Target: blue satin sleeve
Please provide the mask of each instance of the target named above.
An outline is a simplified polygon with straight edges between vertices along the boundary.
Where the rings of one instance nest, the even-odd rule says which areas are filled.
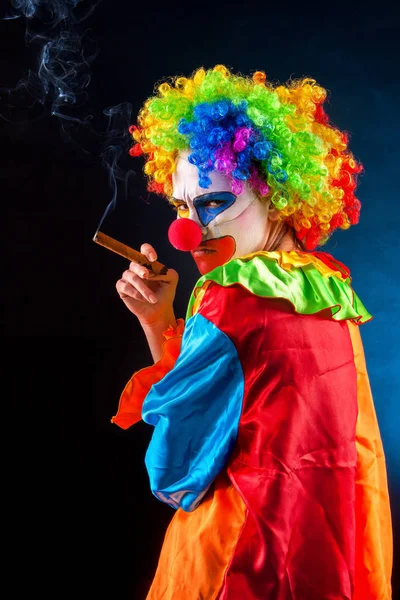
[[[145,399],[142,410],[142,419],[155,428],[146,453],[145,462],[153,494],[160,500],[174,507],[190,512],[198,506],[214,479],[226,464],[236,442],[244,392],[244,381],[243,372],[236,348],[230,338],[199,313],[189,318],[185,326],[180,354],[174,368],[159,382],[153,385]]]

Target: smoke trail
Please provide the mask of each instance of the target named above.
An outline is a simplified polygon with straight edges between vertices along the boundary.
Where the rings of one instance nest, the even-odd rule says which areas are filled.
[[[128,191],[129,177],[136,174],[132,169],[124,169],[121,165],[131,160],[128,154],[128,149],[131,145],[132,141],[128,130],[131,120],[132,105],[126,102],[115,106],[106,108],[103,112],[108,118],[108,125],[106,133],[106,140],[101,156],[103,165],[108,172],[109,178],[109,184],[113,194],[112,198],[105,211],[98,225],[97,230],[100,230],[102,224],[109,212],[115,209],[118,193],[119,182],[124,181],[124,197],[128,198]]]
[[[11,5],[3,19],[8,20],[26,17],[25,42],[27,46],[34,45],[38,47],[37,70],[29,69],[28,73],[18,81],[14,88],[0,88],[0,117],[7,121],[18,122],[18,109],[29,109],[27,120],[32,120],[43,117],[48,110],[51,115],[59,117],[64,134],[68,129],[67,124],[86,125],[91,121],[92,115],[81,116],[78,109],[86,103],[88,97],[86,91],[91,79],[90,66],[98,52],[93,41],[82,28],[83,23],[94,11],[100,0],[94,0],[89,3],[78,0],[11,0]],[[38,113],[36,104],[40,104],[43,110]]]
[[[121,165],[128,156],[130,141],[128,130],[130,124],[131,104],[125,103],[104,109],[103,114],[109,119],[105,131],[96,131],[93,125],[93,115],[83,109],[88,100],[88,89],[91,79],[91,65],[99,52],[96,44],[84,27],[101,0],[11,0],[11,4],[2,20],[26,19],[25,44],[37,48],[37,66],[19,79],[15,87],[0,87],[0,117],[10,123],[20,123],[22,113],[25,121],[37,121],[49,114],[59,119],[62,141],[75,144],[88,155],[93,153],[87,149],[95,140],[96,154],[100,152],[101,162],[108,172],[112,198],[101,221],[109,211],[114,209],[117,199],[119,182],[125,181],[124,193],[126,197],[129,177],[135,172],[125,169]],[[78,144],[76,138],[83,128],[84,136]]]

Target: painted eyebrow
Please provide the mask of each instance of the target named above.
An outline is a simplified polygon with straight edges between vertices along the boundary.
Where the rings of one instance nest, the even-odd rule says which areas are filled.
[[[194,202],[200,199],[207,200],[217,199],[221,197],[222,194],[232,196],[230,197],[235,197],[233,193],[228,191],[218,191],[220,192],[215,192],[207,193],[197,196],[193,198],[193,202]],[[180,200],[172,197],[172,198],[168,199],[171,204],[178,203],[185,203],[185,201],[184,200]]]
[[[183,200],[179,200],[172,197],[170,198],[168,198],[168,200],[169,204],[173,204],[173,205],[175,204],[184,202]]]

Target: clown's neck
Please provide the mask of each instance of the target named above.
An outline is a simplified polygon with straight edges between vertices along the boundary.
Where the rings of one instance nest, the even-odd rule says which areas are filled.
[[[263,250],[268,251],[286,251],[301,250],[301,246],[296,239],[294,231],[283,222],[277,221],[273,221],[271,225],[266,242]]]

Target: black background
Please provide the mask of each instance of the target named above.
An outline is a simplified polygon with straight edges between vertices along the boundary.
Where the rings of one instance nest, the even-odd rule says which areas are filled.
[[[52,96],[27,108],[26,96],[15,90],[18,81],[25,78],[29,69],[37,72],[41,43],[25,44],[25,31],[38,25],[21,15],[18,19],[0,21],[1,153],[0,174],[2,209],[6,215],[3,227],[3,327],[4,331],[3,450],[4,479],[3,546],[6,556],[5,579],[12,586],[7,598],[34,592],[42,597],[105,597],[115,600],[143,600],[154,574],[164,534],[174,511],[151,496],[143,460],[152,430],[142,422],[125,432],[109,422],[117,409],[119,395],[132,373],[152,362],[138,323],[119,299],[114,285],[128,262],[93,243],[93,235],[116,190],[116,208],[106,216],[102,230],[137,248],[146,241],[155,245],[161,261],[179,271],[180,279],[175,306],[177,316],[182,316],[198,274],[189,256],[173,249],[167,241],[167,229],[174,216],[165,201],[147,192],[140,159],[121,156],[120,163],[125,173],[132,170],[123,185],[113,188],[101,156],[108,122],[103,110],[129,102],[134,116],[159,79],[222,63],[245,75],[262,68],[271,80],[310,75],[332,90],[333,100],[329,113],[351,130],[352,108],[357,104],[362,122],[363,89],[398,91],[399,14],[394,6],[342,5],[272,6],[254,3],[224,6],[216,4],[166,5],[160,9],[151,3],[100,2],[83,28],[99,50],[90,67],[90,82],[76,107],[64,112],[83,122],[89,113],[93,117],[88,127],[51,114]],[[398,497],[397,472],[389,473],[392,498]],[[394,599],[399,598],[398,567],[394,562]],[[394,505],[394,530],[398,532],[399,512]],[[339,258],[346,262],[345,247],[338,247]],[[343,100],[343,88],[350,97],[348,108]],[[355,244],[370,242],[362,233]],[[371,169],[385,170],[379,160]]]

